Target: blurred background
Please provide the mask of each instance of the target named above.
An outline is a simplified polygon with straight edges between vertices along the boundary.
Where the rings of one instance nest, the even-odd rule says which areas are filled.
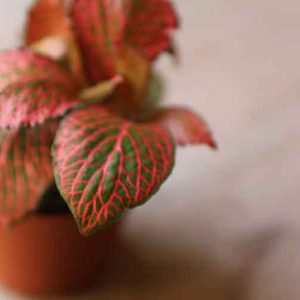
[[[117,253],[120,258],[98,292],[73,299],[153,299],[258,300],[300,300],[300,155],[300,1],[293,0],[175,0],[175,4],[182,20],[182,27],[176,36],[180,54],[180,61],[175,66],[169,57],[162,57],[157,66],[167,81],[166,102],[182,104],[193,107],[208,120],[219,145],[219,152],[212,152],[204,147],[180,149],[177,156],[177,166],[172,176],[157,195],[146,205],[126,215],[126,223]],[[8,48],[19,44],[26,9],[32,0],[0,0],[0,49]],[[0,300],[24,299],[0,290]]]

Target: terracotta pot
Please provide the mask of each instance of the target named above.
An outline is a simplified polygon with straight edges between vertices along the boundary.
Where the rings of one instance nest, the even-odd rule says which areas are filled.
[[[100,276],[110,259],[110,255],[113,243],[116,238],[117,229],[117,225],[113,225],[106,230],[100,232],[92,237],[86,238],[79,235],[75,222],[70,215],[41,215],[34,217],[10,230],[0,228],[0,284],[5,287],[20,293],[35,295],[46,295],[67,293],[85,289],[93,285],[100,280]]]

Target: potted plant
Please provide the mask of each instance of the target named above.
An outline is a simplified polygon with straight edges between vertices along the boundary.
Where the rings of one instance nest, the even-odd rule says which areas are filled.
[[[0,52],[0,219],[2,225],[0,231],[0,281],[6,286],[19,291],[36,294],[57,293],[86,287],[96,280],[108,258],[117,229],[116,221],[128,210],[143,204],[156,192],[171,173],[175,162],[176,145],[205,144],[216,147],[209,130],[202,118],[187,108],[177,107],[164,107],[158,104],[158,86],[153,65],[158,56],[164,52],[175,53],[171,35],[178,26],[178,20],[172,5],[168,0],[75,0],[71,1],[53,0],[38,0],[31,9],[26,26],[24,47]]]

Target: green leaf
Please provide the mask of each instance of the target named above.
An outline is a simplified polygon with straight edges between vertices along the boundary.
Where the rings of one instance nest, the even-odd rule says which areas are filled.
[[[22,128],[18,130],[4,130],[0,131],[0,219],[2,223],[8,224],[19,221],[25,216],[33,211],[37,206],[41,197],[47,188],[53,181],[52,164],[50,151],[51,147],[57,127],[57,122],[54,121],[41,127],[27,128]]]
[[[132,208],[142,204],[152,196],[171,173],[174,163],[174,154],[175,150],[172,138],[168,131],[157,125],[145,125],[133,123],[115,116],[99,105],[94,105],[70,114],[62,123],[56,137],[53,152],[55,177],[59,190],[69,206],[77,222],[81,232],[85,235],[89,235],[113,222],[120,217],[126,208]]]

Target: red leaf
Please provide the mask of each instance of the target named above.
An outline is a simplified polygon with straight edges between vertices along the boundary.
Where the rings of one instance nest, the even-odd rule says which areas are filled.
[[[26,215],[30,213],[36,208],[41,197],[46,189],[53,181],[52,165],[50,152],[50,148],[53,141],[57,126],[56,122],[52,122],[42,127],[26,128],[22,128],[17,131],[4,130],[0,131],[0,221],[5,224],[18,221]]]
[[[92,0],[88,1],[84,0],[74,0],[72,12],[75,28],[86,62],[88,72],[93,83],[109,79],[118,72],[116,64],[116,57],[118,57],[125,47],[129,46],[137,50],[150,60],[152,60],[163,51],[169,48],[171,42],[169,36],[172,30],[177,27],[177,17],[170,3],[166,0]]]
[[[161,52],[166,50],[171,46],[170,33],[178,26],[178,22],[176,14],[170,2],[166,0],[127,0],[131,8],[127,18],[127,23],[125,33],[124,41],[135,48],[139,49],[151,60],[155,59]]]
[[[216,150],[217,146],[209,129],[205,121],[199,116],[192,111],[188,109],[184,108],[172,107],[174,108],[168,108],[158,111],[154,117],[151,121],[159,124],[165,127],[170,130],[176,141],[178,145],[199,144],[206,144],[212,148]]]
[[[56,117],[61,115],[67,110],[73,107],[77,102],[76,98],[78,89],[74,79],[63,69],[51,60],[33,53],[27,50],[15,50],[0,53],[0,127],[16,127],[26,124],[33,125],[42,123],[47,119]]]
[[[114,54],[114,47],[113,43],[114,37],[111,37],[109,30],[109,24],[107,24],[107,15],[112,7],[106,4],[112,0],[97,1],[99,0],[75,0],[72,9],[72,15],[74,22],[75,31],[77,35],[78,41],[83,54],[90,81],[95,84],[103,80],[108,80],[116,74],[116,64]]]
[[[29,15],[27,23],[26,37],[25,37],[27,45],[30,45],[41,40],[46,37],[55,36],[61,36],[70,37],[72,34],[71,29],[71,25],[70,21],[67,16],[66,10],[62,0],[38,0],[35,4],[31,9]]]
[[[157,125],[139,125],[120,118],[110,113],[98,104],[78,111],[70,115],[63,121],[56,138],[53,154],[55,175],[58,188],[68,204],[78,223],[79,228],[83,234],[88,235],[116,220],[126,208],[132,208],[143,203],[156,192],[171,172],[174,162],[174,147],[172,139],[168,131]]]

